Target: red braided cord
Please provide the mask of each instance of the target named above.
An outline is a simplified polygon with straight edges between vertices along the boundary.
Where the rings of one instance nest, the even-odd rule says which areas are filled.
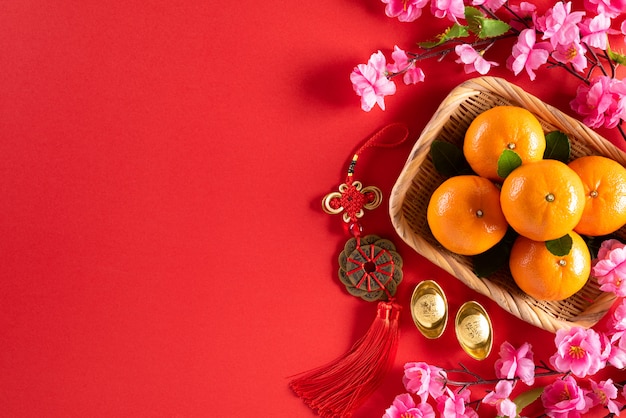
[[[393,123],[382,128],[362,144],[355,153],[349,165],[345,183],[349,186],[342,198],[343,207],[350,216],[349,230],[357,239],[361,234],[361,227],[355,215],[363,206],[366,201],[372,199],[372,195],[362,194],[352,186],[353,176],[358,159],[363,152],[370,148],[392,148],[401,145],[408,137],[409,133],[408,129],[404,124],[398,123]]]
[[[408,137],[409,132],[407,127],[403,124],[399,123],[394,123],[384,127],[372,136],[363,144],[359,148],[355,153],[351,161],[348,171],[346,182],[347,184],[351,183],[356,163],[360,155],[366,150],[370,148],[392,148],[398,146],[404,142]],[[390,138],[391,142],[384,141]]]

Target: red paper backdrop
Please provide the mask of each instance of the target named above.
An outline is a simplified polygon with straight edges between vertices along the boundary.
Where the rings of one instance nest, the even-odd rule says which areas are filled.
[[[374,306],[348,296],[336,279],[336,257],[346,238],[339,218],[322,214],[320,200],[342,181],[349,158],[361,142],[390,121],[407,123],[412,139],[397,149],[370,151],[358,162],[357,175],[367,185],[378,185],[388,195],[415,139],[449,90],[469,77],[449,58],[424,63],[427,83],[403,88],[387,100],[388,111],[361,112],[348,78],[353,67],[379,48],[388,54],[395,44],[407,48],[439,31],[428,11],[419,24],[403,24],[385,17],[379,1],[252,2],[154,1],[46,3],[24,0],[0,5],[0,192],[0,415],[15,417],[215,417],[228,416],[307,417],[313,414],[287,388],[289,376],[331,360],[347,350],[372,322]],[[530,340],[538,359],[547,359],[553,350],[552,335],[519,321],[413,252],[396,236],[384,207],[364,217],[365,231],[394,239],[405,261],[405,277],[397,296],[406,308],[414,284],[428,278],[437,280],[447,293],[452,314],[466,300],[475,299],[486,306],[494,322],[495,350],[486,362],[473,361],[460,350],[451,326],[440,340],[425,340],[412,325],[407,311],[402,319],[402,337],[395,366],[381,388],[356,415],[379,418],[401,388],[402,364],[407,361],[422,361],[453,368],[458,362],[491,376],[498,346],[505,340],[517,345]],[[493,71],[565,111],[577,84],[558,70],[540,71],[535,84],[500,67]],[[614,131],[605,133],[623,146]]]

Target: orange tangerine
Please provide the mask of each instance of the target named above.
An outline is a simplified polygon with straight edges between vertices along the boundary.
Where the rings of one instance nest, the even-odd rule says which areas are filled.
[[[506,233],[508,226],[500,207],[500,191],[492,182],[485,178],[473,175],[463,175],[449,178],[445,181],[433,192],[427,208],[427,220],[433,235],[441,245],[452,252],[464,255],[474,255],[484,252],[500,241]]]
[[[538,300],[555,301],[566,299],[580,290],[587,282],[591,267],[590,253],[586,244],[580,235],[574,232],[568,233],[572,239],[572,247],[568,255],[562,256],[556,256],[549,251],[544,242],[535,241],[520,235],[513,244],[509,260],[510,271],[516,283],[523,292]]]
[[[605,235],[614,232],[626,224],[626,169],[620,164],[609,158],[601,156],[584,156],[576,159],[569,163],[569,167],[577,173],[584,185],[585,205],[582,218],[575,228],[576,232],[584,235],[595,236]]]
[[[463,147],[463,152],[471,168],[479,175],[495,181],[502,181],[497,172],[498,160],[504,150],[512,150],[520,156],[523,165],[528,162],[542,160],[546,146],[546,142],[543,129],[536,117],[529,111],[523,108],[515,106],[498,106],[487,110],[477,116],[471,123],[466,132]]]
[[[565,164],[559,161],[546,159],[521,165],[510,173],[503,182],[501,192],[501,206],[505,217],[514,230],[520,234],[537,241],[545,241],[560,238],[574,229],[581,219],[584,208],[584,189],[582,181],[576,173]]]

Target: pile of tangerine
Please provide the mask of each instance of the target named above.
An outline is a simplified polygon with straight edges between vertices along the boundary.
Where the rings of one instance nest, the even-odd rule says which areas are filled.
[[[573,295],[585,285],[591,271],[591,257],[588,247],[581,235],[600,236],[614,232],[626,224],[626,169],[614,160],[601,156],[587,156],[576,158],[566,163],[553,159],[545,159],[546,139],[543,129],[536,117],[529,110],[514,106],[497,106],[482,113],[473,120],[466,132],[463,145],[463,154],[475,174],[453,176],[442,183],[432,194],[427,211],[427,221],[435,239],[449,251],[468,256],[484,253],[502,240],[510,227],[518,234],[511,249],[508,262],[512,277],[523,292],[539,300],[563,300]],[[521,161],[517,167],[503,177],[498,163],[505,151],[515,153]],[[571,245],[566,254],[555,254],[546,243],[566,237]]]

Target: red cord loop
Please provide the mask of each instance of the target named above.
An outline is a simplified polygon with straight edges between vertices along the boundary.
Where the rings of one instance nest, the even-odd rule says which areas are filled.
[[[370,148],[392,148],[400,145],[408,138],[409,132],[405,124],[398,123],[393,123],[382,128],[368,139],[365,143],[361,145],[355,153],[350,163],[346,182],[350,182],[353,175],[358,158],[363,152]]]
[[[337,192],[332,192],[325,196],[322,202],[322,207],[325,212],[331,214],[337,214],[342,213],[343,220],[349,225],[349,230],[355,237],[360,236],[361,229],[358,219],[362,217],[365,209],[372,210],[378,207],[382,202],[382,192],[377,187],[371,186],[363,187],[361,182],[352,180],[358,158],[364,151],[370,148],[390,148],[402,144],[408,137],[408,130],[406,125],[395,123],[384,127],[362,144],[354,155],[350,163],[345,183],[340,185]]]

